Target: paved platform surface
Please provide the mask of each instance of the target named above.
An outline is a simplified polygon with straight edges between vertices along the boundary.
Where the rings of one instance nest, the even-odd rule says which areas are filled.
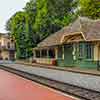
[[[90,89],[97,91],[99,91],[100,93],[100,76],[88,75],[77,73],[67,71],[63,71],[51,69],[36,67],[34,65],[34,67],[26,65],[16,64],[1,64],[18,70],[19,70],[33,74],[42,76],[48,78],[52,79],[66,83],[72,84],[78,86],[85,88]]]
[[[22,64],[24,64],[29,65],[34,67],[35,66],[44,67],[49,68],[53,69],[51,68],[61,70],[71,71],[83,73],[89,74],[96,75],[100,76],[100,71],[97,70],[97,68],[93,69],[84,68],[74,67],[63,67],[50,65],[43,64],[35,63],[28,62],[22,61],[17,61],[17,63]]]
[[[1,70],[0,71],[0,100],[79,100],[75,98],[61,93],[57,91],[46,87],[31,81],[23,78],[11,73]]]

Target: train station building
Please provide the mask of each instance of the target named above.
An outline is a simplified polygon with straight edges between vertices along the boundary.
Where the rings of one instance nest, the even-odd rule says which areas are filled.
[[[6,34],[0,33],[0,60],[14,60],[15,58],[15,44],[13,40],[12,40],[8,34]]]
[[[97,61],[100,60],[100,20],[92,20],[87,18],[81,17],[80,17],[77,19],[72,23],[69,26],[65,27],[59,31],[53,34],[45,39],[36,46],[38,47],[33,48],[34,57],[33,58],[37,63],[50,64],[56,64],[58,66],[65,66],[65,67],[69,66],[73,67],[75,66],[79,67],[96,68],[97,66]]]

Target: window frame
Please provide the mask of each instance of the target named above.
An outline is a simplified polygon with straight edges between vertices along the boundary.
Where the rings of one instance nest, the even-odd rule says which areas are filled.
[[[41,57],[43,58],[47,58],[47,51],[48,50],[44,49],[42,50],[41,51]]]
[[[36,58],[40,58],[40,51],[38,50],[35,51],[36,55]]]
[[[85,50],[86,48],[86,59],[94,59],[94,44],[92,43],[88,43],[90,42],[86,43]]]

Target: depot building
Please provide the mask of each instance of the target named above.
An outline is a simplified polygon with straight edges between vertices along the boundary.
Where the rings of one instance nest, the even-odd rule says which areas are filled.
[[[33,55],[34,53],[33,59],[37,62],[35,63],[51,64],[55,61],[57,63],[53,63],[56,64],[58,66],[63,66],[67,67],[68,66],[73,67],[75,66],[80,67],[95,68],[97,65],[97,61],[100,60],[100,20],[92,20],[87,18],[81,17],[80,17],[77,19],[72,23],[69,26],[65,27],[59,31],[51,35],[38,44],[37,47],[33,48]]]

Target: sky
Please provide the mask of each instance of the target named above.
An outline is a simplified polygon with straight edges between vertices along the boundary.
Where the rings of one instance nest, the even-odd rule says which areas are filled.
[[[1,0],[0,3],[0,33],[6,33],[5,27],[6,23],[6,22],[12,15],[18,11],[23,10],[21,9],[25,6],[26,2],[30,1],[28,0]]]

